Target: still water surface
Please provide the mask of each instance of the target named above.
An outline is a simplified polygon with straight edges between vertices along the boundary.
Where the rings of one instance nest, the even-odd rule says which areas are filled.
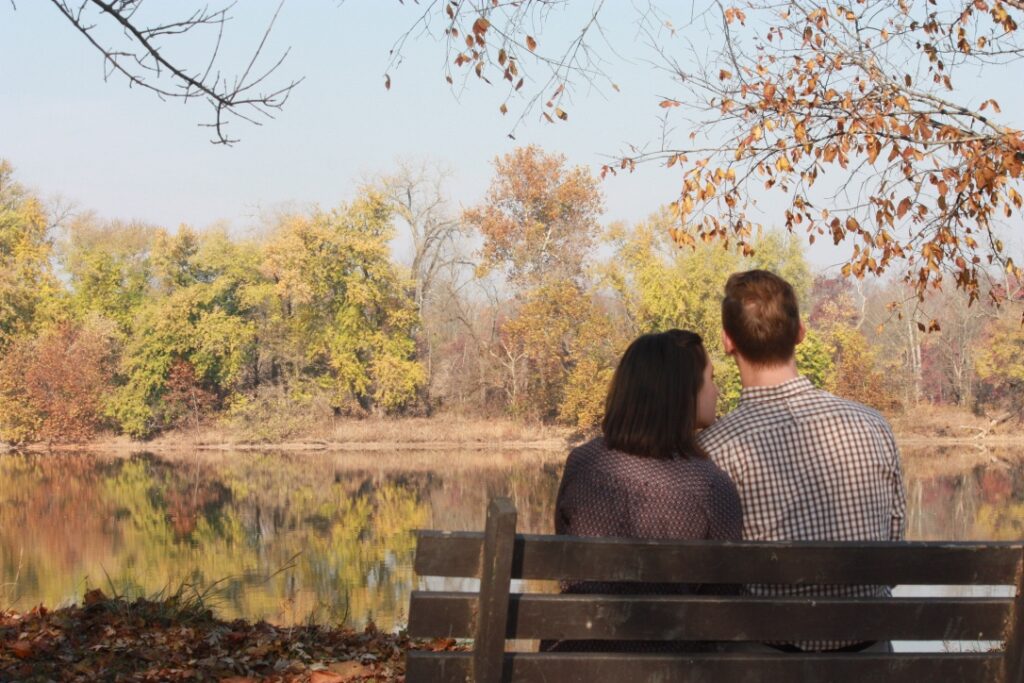
[[[415,528],[482,529],[486,500],[493,495],[511,495],[519,509],[520,531],[549,533],[562,456],[536,453],[248,453],[158,456],[143,453],[128,457],[94,455],[0,455],[0,609],[79,602],[86,589],[99,587],[107,593],[151,596],[186,584],[204,592],[219,617],[262,619],[284,624],[313,620],[361,626],[371,619],[387,630],[404,624],[409,593],[418,584],[411,568]],[[930,540],[1010,540],[1024,538],[1024,460],[1014,451],[986,451],[966,459],[960,451],[905,451],[909,537]]]

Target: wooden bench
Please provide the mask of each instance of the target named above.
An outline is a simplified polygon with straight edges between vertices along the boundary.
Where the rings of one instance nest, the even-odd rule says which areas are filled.
[[[472,652],[408,652],[407,679],[410,683],[528,681],[595,683],[599,681],[664,681],[748,683],[806,681],[1024,683],[1024,543],[749,543],[646,541],[515,534],[516,510],[509,499],[491,500],[484,533],[419,532],[415,569],[420,576],[480,578],[480,592],[415,591],[410,599],[409,632],[413,637],[474,638]],[[719,583],[1014,586],[1001,597],[863,599],[627,595],[510,594],[511,579]],[[1005,647],[991,651],[877,654],[754,654],[722,652],[702,654],[506,653],[506,639],[640,640],[698,641],[829,640],[1003,641]]]

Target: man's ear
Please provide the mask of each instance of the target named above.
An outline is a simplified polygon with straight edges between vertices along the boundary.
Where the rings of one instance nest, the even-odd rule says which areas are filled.
[[[727,333],[722,329],[721,335],[724,352],[728,355],[733,355],[735,352],[735,345],[733,341]]]
[[[806,336],[806,328],[802,321],[799,326],[797,338],[796,343],[799,344],[803,342]]]

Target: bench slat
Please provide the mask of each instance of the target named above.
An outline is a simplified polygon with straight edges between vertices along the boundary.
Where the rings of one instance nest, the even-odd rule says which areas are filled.
[[[828,543],[816,542],[784,543],[655,541],[516,535],[512,578],[544,579],[708,583],[862,584],[977,585],[1014,585],[1024,554],[1024,543]],[[482,533],[419,531],[414,570],[422,576],[474,577],[478,574]]]
[[[1012,598],[821,599],[688,596],[645,596],[513,594],[510,598],[506,636],[513,639],[710,640],[734,641],[799,640],[857,641],[899,639],[926,640],[1002,640],[1011,611]],[[473,637],[477,600],[476,593],[434,592],[414,591],[411,598],[409,633],[415,637]]]
[[[768,655],[727,654],[671,656],[667,655],[542,653],[538,654],[505,654],[506,672],[512,671],[509,679],[525,683],[558,681],[562,683],[593,683],[597,681],[677,681],[681,683],[705,683],[723,681],[731,683],[777,683],[781,681],[829,681],[833,683],[905,683],[909,681],[941,681],[945,683],[974,683],[999,680],[1001,658],[995,654],[796,655],[792,654]],[[410,651],[407,656],[407,680],[419,683],[464,683],[470,671],[471,654],[454,652],[437,653]]]

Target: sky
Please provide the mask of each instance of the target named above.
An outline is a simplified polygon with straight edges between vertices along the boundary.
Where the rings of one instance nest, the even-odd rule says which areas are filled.
[[[567,108],[570,120],[552,126],[530,115],[509,139],[514,114],[503,117],[498,111],[505,89],[476,82],[465,92],[453,93],[443,80],[444,46],[427,36],[408,42],[401,67],[391,70],[391,90],[383,86],[391,46],[423,11],[423,5],[395,0],[286,0],[266,48],[268,58],[291,49],[278,75],[281,81],[304,77],[277,118],[257,127],[239,122],[232,124],[232,134],[242,139],[232,147],[210,144],[210,131],[196,125],[209,120],[209,106],[201,102],[164,101],[115,75],[104,81],[103,59],[50,2],[0,2],[0,156],[14,164],[17,179],[49,199],[55,197],[108,218],[138,220],[171,228],[183,223],[202,228],[224,220],[237,232],[257,226],[264,215],[283,207],[317,205],[328,208],[353,197],[362,180],[392,168],[398,158],[437,160],[453,169],[449,190],[456,206],[469,206],[481,200],[490,180],[492,160],[519,145],[534,143],[594,169],[631,143],[641,143],[658,132],[658,105],[672,85],[652,66],[637,34],[635,9],[629,0],[608,1],[602,15],[612,61],[607,68],[619,91],[606,86],[579,92]],[[603,182],[607,220],[639,221],[676,196],[679,175],[651,164]],[[225,39],[222,68],[229,73],[251,52],[277,6],[277,0],[248,0],[235,6]],[[539,41],[564,42],[596,0],[579,0],[568,13],[555,12],[536,32]],[[194,36],[183,41],[173,53],[189,64],[202,64],[210,44]],[[809,251],[812,262],[821,267],[837,262],[841,254],[821,240]]]

